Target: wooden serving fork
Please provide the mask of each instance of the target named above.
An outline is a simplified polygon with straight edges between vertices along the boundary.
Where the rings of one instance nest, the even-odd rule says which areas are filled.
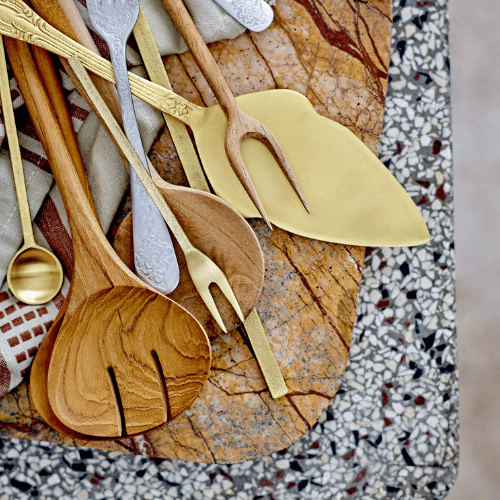
[[[309,208],[287,159],[278,141],[266,126],[243,112],[238,105],[216,62],[198,31],[182,0],[161,0],[172,20],[181,34],[228,119],[225,141],[226,155],[233,170],[257,209],[268,226],[272,227],[267,215],[244,165],[240,150],[241,144],[246,138],[253,138],[264,144],[270,151],[305,208],[309,212]]]

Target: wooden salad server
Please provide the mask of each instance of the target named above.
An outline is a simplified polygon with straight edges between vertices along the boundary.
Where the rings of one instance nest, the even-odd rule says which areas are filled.
[[[71,117],[57,75],[54,65],[48,52],[36,46],[32,46],[32,51],[39,74],[32,77],[40,77],[43,85],[49,96],[52,107],[55,111],[61,132],[64,136],[83,189],[94,213],[97,216],[86,177],[85,168],[80,152]],[[29,384],[30,399],[43,420],[56,430],[71,437],[76,439],[76,433],[64,425],[55,415],[48,400],[47,387],[47,380],[50,358],[58,331],[68,305],[71,289],[71,285],[64,302],[59,312],[38,349],[31,366]],[[11,38],[5,38],[6,51],[10,57],[11,67],[17,79],[23,77],[22,66],[20,70],[19,61],[27,49],[27,44]],[[25,90],[23,97],[29,110],[35,110],[35,104],[30,93]],[[39,121],[34,121],[35,126],[46,152],[47,148],[44,142],[44,137]]]
[[[244,112],[255,117],[272,131],[282,146],[311,209],[310,215],[306,212],[285,177],[275,169],[275,161],[269,150],[257,141],[249,140],[242,143],[242,156],[268,216],[272,223],[288,231],[310,238],[344,244],[364,246],[411,246],[424,244],[429,241],[429,232],[417,207],[395,178],[362,141],[345,127],[316,113],[308,99],[297,92],[286,90],[271,90],[244,95],[235,99]],[[235,208],[245,217],[258,217],[259,213],[241,185],[225,155],[224,140],[226,134],[227,120],[220,105],[205,108],[197,106],[165,88],[129,73],[132,92],[141,99],[182,121],[192,129],[203,167],[215,193]],[[76,54],[87,69],[109,80],[114,81],[111,64],[68,38],[43,21],[35,13],[19,0],[0,0],[0,33],[36,44],[67,58]]]
[[[175,186],[170,186],[160,179],[156,180],[165,184],[161,187],[169,192],[173,210],[195,245],[213,258],[225,271],[242,307],[245,317],[258,299],[263,279],[263,259],[260,247],[254,233],[242,217],[226,203],[211,194],[199,193],[190,189],[191,198],[184,193],[178,194]],[[41,417],[54,429],[75,439],[89,440],[94,438],[76,432],[64,425],[53,412],[47,395],[47,378],[50,358],[60,324],[67,304],[67,299],[62,309],[40,346],[31,366],[29,387],[31,399]],[[56,111],[57,118],[79,173],[85,176],[85,170],[65,99],[59,84],[56,72],[48,52],[33,45],[33,51],[38,68],[52,105]],[[198,294],[188,272],[182,255],[179,251],[182,281],[170,297],[190,311],[207,330],[213,332],[219,329]],[[235,328],[240,321],[229,304],[214,290],[215,299],[228,330]],[[17,52],[17,44],[25,43],[12,39],[7,39],[10,51]],[[129,258],[129,267],[133,267],[133,253]],[[93,207],[91,193],[87,193],[89,201]],[[24,93],[25,100],[31,95]],[[220,220],[224,221],[224,225],[218,224]],[[157,172],[152,168],[153,175]],[[122,254],[122,260],[126,260]]]
[[[49,159],[68,215],[75,256],[75,270],[66,312],[61,323],[50,361],[48,380],[49,401],[53,411],[63,424],[77,432],[94,437],[114,439],[146,432],[167,423],[184,411],[194,400],[205,383],[210,367],[211,353],[208,338],[199,324],[189,313],[169,299],[152,290],[131,273],[116,255],[106,239],[83,190],[70,153],[40,79],[30,52],[19,53],[20,57],[15,64],[22,76],[18,81],[22,93],[32,95],[26,101],[35,105],[30,114],[42,131]]]

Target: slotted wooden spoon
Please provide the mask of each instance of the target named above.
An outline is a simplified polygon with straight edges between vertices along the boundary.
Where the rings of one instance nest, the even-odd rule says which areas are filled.
[[[104,235],[83,190],[65,141],[40,80],[33,78],[38,70],[29,53],[16,64],[25,77],[18,80],[22,92],[29,92],[36,109],[32,116],[42,131],[49,159],[68,215],[75,255],[75,271],[65,317],[62,321],[51,358],[48,378],[49,401],[56,416],[68,427],[85,435],[113,439],[143,433],[169,422],[189,406],[202,388],[208,375],[211,357],[209,341],[201,326],[189,313],[169,299],[153,291],[132,274],[115,254]]]

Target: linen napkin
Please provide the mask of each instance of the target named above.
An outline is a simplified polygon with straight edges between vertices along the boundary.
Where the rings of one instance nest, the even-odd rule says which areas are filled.
[[[17,301],[10,293],[4,276],[10,260],[22,243],[22,234],[7,143],[2,118],[0,125],[0,221],[0,281],[3,285],[0,290],[0,398],[21,383],[39,346],[61,307],[68,290],[74,267],[70,233],[63,205],[44,152],[28,114],[14,78],[10,80],[31,213],[34,223],[35,240],[41,245],[51,249],[61,260],[65,274],[62,290],[53,301],[42,306],[28,306]],[[107,232],[128,186],[128,172],[113,143],[100,123],[60,66],[63,88],[67,91],[70,109],[102,229]],[[236,37],[245,29],[227,14],[212,0],[183,0],[206,43]],[[162,55],[181,53],[187,50],[182,38],[173,25],[160,0],[141,0],[142,6]],[[145,150],[149,150],[163,123],[160,113],[139,99],[133,98]],[[90,30],[103,56],[107,58],[108,52],[105,44],[93,31],[85,6],[85,0],[73,0]],[[130,45],[127,49],[127,60],[134,72],[145,76],[139,56]]]

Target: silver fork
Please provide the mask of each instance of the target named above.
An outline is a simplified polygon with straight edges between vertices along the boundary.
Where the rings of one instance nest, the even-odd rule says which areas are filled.
[[[133,213],[133,230],[134,262],[137,274],[148,284],[162,293],[168,294],[176,288],[179,280],[179,268],[169,231],[164,219],[133,169],[129,167]],[[119,98],[124,128],[128,139],[139,157],[144,169],[149,173],[149,169],[137,122],[131,94],[125,55],[126,43],[138,18],[140,8],[138,0],[87,0],[87,9],[93,26],[105,41],[109,47]]]

